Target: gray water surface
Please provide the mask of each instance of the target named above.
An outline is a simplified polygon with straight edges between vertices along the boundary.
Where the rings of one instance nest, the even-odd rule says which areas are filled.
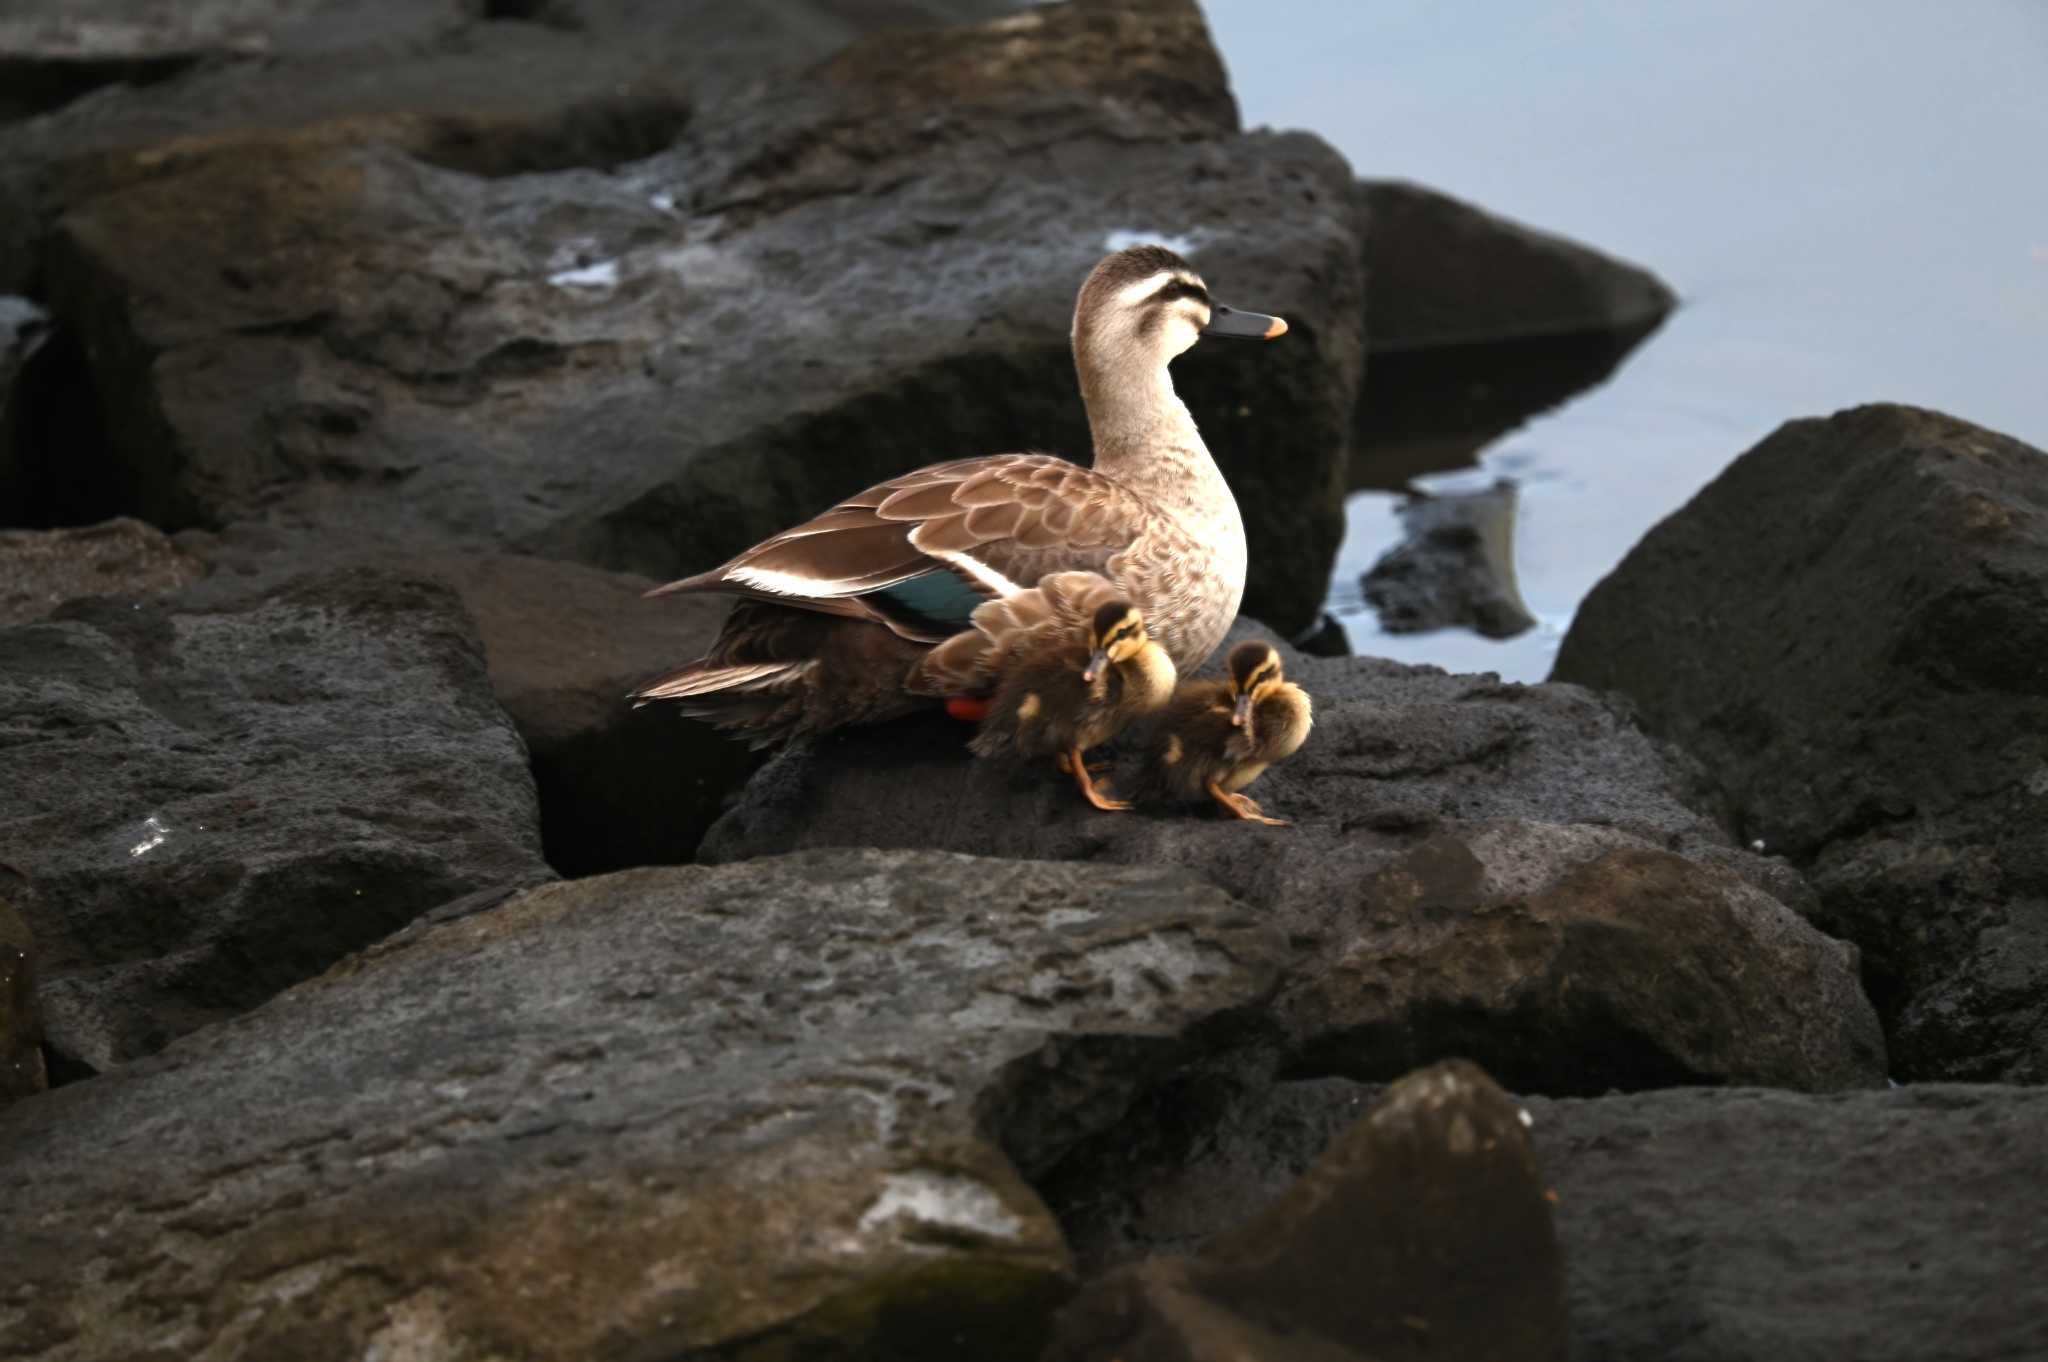
[[[1400,538],[1393,495],[1357,492],[1331,597],[1357,651],[1538,681],[1581,597],[1650,527],[1781,422],[1880,399],[1934,407],[2048,448],[2048,0],[1797,0],[1660,3],[1600,0],[1533,6],[1511,0],[1204,0],[1249,126],[1302,127],[1328,138],[1364,177],[1411,179],[1650,267],[1680,293],[1681,309],[1605,384],[1494,442],[1474,470],[1424,479],[1427,490],[1485,486],[1506,475],[1522,487],[1517,555],[1522,593],[1540,626],[1504,643],[1456,630],[1407,636],[1383,634],[1359,597],[1357,577]]]

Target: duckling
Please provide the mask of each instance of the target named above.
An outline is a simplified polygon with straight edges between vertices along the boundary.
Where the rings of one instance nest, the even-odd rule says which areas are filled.
[[[1020,593],[1051,572],[1087,570],[1120,582],[1175,665],[1192,670],[1216,648],[1238,611],[1248,563],[1244,526],[1234,497],[1173,385],[1167,366],[1203,338],[1272,339],[1288,331],[1282,318],[1223,306],[1185,259],[1160,245],[1142,245],[1108,255],[1090,272],[1076,299],[1070,342],[1094,446],[1092,467],[1041,453],[1013,452],[936,464],[882,482],[710,569],[648,593],[714,592],[740,597],[708,655],[633,692],[636,704],[659,700],[768,746],[849,724],[880,721],[965,694],[931,652],[965,629],[980,604]]]
[[[1269,817],[1252,798],[1239,792],[1272,765],[1296,752],[1312,728],[1312,704],[1306,691],[1284,679],[1281,656],[1270,644],[1254,640],[1238,644],[1228,656],[1226,677],[1221,680],[1194,680],[1181,684],[1149,737],[1143,779],[1145,793],[1186,803],[1210,797],[1238,818],[1283,827],[1287,820]]]
[[[1091,572],[1052,573],[1030,592],[981,606],[975,622],[992,642],[977,666],[996,683],[979,731],[970,746],[977,756],[1054,757],[1059,771],[1072,776],[1085,799],[1104,811],[1128,809],[1128,802],[1105,796],[1084,757],[1088,750],[1118,735],[1130,722],[1165,705],[1173,694],[1177,671],[1167,651],[1147,634],[1143,615],[1121,588]]]

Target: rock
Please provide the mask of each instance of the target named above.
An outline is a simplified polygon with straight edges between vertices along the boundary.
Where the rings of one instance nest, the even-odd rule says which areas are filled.
[[[18,450],[21,421],[18,396],[21,372],[47,339],[48,317],[44,310],[26,298],[0,294],[0,526],[14,524],[26,517],[29,492],[26,472],[21,468]]]
[[[1818,1097],[1754,1089],[1675,1089],[1581,1100],[1527,1099],[1538,1160],[1557,1196],[1555,1216],[1569,1282],[1573,1357],[1682,1358],[1697,1362],[1853,1357],[1878,1362],[1956,1362],[2042,1355],[2048,1344],[2040,1298],[2048,1251],[2034,1200],[2011,1190],[2039,1186],[2048,1171],[2048,1088],[1930,1085]],[[1083,1272],[1157,1252],[1193,1253],[1275,1198],[1380,1095],[1372,1085],[1325,1079],[1266,1087],[1219,1084],[1149,1100],[1114,1137],[1092,1141],[1040,1185],[1064,1224]],[[1958,1328],[1957,1302],[1971,1302],[1967,1328]]]
[[[1784,854],[1808,872],[1817,891],[1816,923],[1861,945],[1872,992],[1886,1018],[1898,1073],[1914,1078],[2048,1079],[2048,863],[2039,834],[2048,813],[2048,470],[2041,451],[1938,413],[1876,405],[1783,426],[1662,523],[1588,596],[1560,652],[1555,676],[1628,695],[1648,729],[1684,747],[1699,761],[1731,831]]]
[[[1277,830],[1174,809],[1098,814],[1050,770],[970,761],[962,727],[934,717],[839,734],[771,760],[706,838],[699,856],[712,863],[816,846],[932,847],[1015,857],[1180,866],[1198,870],[1271,918],[1297,950],[1272,1008],[1291,1066],[1385,1079],[1451,1054],[1469,1056],[1522,1089],[1577,1092],[1705,1080],[1826,1088],[1876,1083],[1884,1078],[1883,1044],[1848,948],[1817,933],[1779,900],[1799,891],[1783,868],[1734,850],[1711,824],[1679,803],[1658,753],[1607,704],[1573,686],[1525,686],[1366,659],[1316,660],[1285,651],[1287,672],[1314,696],[1318,726],[1300,753],[1262,778],[1253,793],[1296,826]]]
[[[1077,1140],[1112,1126],[1138,1093],[1226,1040],[1270,985],[1280,943],[1239,904],[1182,872],[1040,865],[928,854],[811,853],[722,868],[655,868],[545,886],[494,907],[458,904],[242,1018],[186,1038],[159,1056],[0,1112],[0,1195],[22,1232],[0,1236],[0,1303],[17,1350],[42,1357],[517,1357],[522,1359],[775,1357],[1032,1358],[1069,1277],[1058,1228],[1025,1181]]]
[[[0,531],[0,627],[46,618],[60,604],[75,599],[104,596],[137,598],[169,594],[197,580],[205,571],[204,563],[152,527],[132,519],[119,519],[84,528],[43,531]]]
[[[1371,363],[1357,412],[1350,482],[1353,487],[1405,492],[1414,476],[1473,465],[1481,448],[1535,415],[1604,380],[1677,304],[1675,294],[1651,273],[1568,240],[1522,226],[1421,186],[1393,181],[1360,181],[1356,190],[1366,229],[1363,250],[1370,288],[1367,332]]]
[[[1246,602],[1291,630],[1315,618],[1340,534],[1344,452],[1362,359],[1363,295],[1348,167],[1326,144],[1305,135],[1242,134],[1208,31],[1188,0],[1130,7],[1076,2],[983,25],[857,43],[810,73],[700,112],[671,149],[613,175],[576,171],[487,179],[424,161],[418,147],[307,132],[263,139],[82,200],[63,217],[44,262],[52,305],[107,403],[108,502],[171,529],[257,518],[377,541],[533,553],[664,578],[699,569],[879,478],[943,458],[1031,446],[1088,454],[1067,339],[1074,288],[1107,248],[1147,236],[1180,241],[1221,296],[1286,315],[1294,330],[1272,346],[1203,345],[1178,365],[1180,387],[1238,490],[1258,571]]]
[[[1536,622],[1521,598],[1516,579],[1513,538],[1519,491],[1511,480],[1501,480],[1484,492],[1432,495],[1412,494],[1399,509],[1406,537],[1372,566],[1361,579],[1362,594],[1378,613],[1381,628],[1391,633],[1421,632],[1449,627],[1468,627],[1489,638],[1508,638],[1525,631]]]
[[[659,706],[635,708],[624,697],[678,660],[700,655],[713,640],[730,602],[708,597],[641,598],[655,581],[570,564],[504,555],[421,554],[397,560],[403,571],[442,581],[458,591],[484,645],[493,689],[527,746],[539,798],[543,841],[548,861],[561,875],[578,876],[642,865],[682,863],[691,859],[704,833],[761,760],[744,745]]]
[[[1368,333],[1373,355],[1406,350],[1596,332],[1648,333],[1677,305],[1674,293],[1650,272],[1561,237],[1531,229],[1419,185],[1395,181],[1359,181],[1358,190],[1370,224],[1365,239],[1366,267],[1375,284],[1370,300]]]
[[[1192,1261],[1156,1260],[1114,1272],[1095,1282],[1067,1309],[1047,1362],[1121,1358],[1134,1362],[1245,1357],[1331,1362],[1344,1358],[1563,1359],[1566,1355],[1564,1272],[1544,1186],[1521,1109],[1475,1066],[1455,1061],[1407,1077],[1392,1086],[1367,1116],[1338,1136],[1293,1187],[1252,1220],[1217,1236]]]
[[[35,980],[33,939],[26,922],[5,897],[0,897],[0,1108],[46,1088],[48,1079],[41,1047],[42,1032]],[[6,884],[5,867],[0,865],[0,884]]]
[[[533,787],[518,738],[490,692],[481,650],[454,594],[439,585],[361,570],[305,579],[233,608],[102,600],[69,605],[51,621],[0,631],[0,737],[10,756],[0,767],[0,845],[37,888],[26,908],[37,936],[48,1043],[59,1057],[99,1069],[149,1052],[180,1033],[246,1009],[454,896],[543,879]]]

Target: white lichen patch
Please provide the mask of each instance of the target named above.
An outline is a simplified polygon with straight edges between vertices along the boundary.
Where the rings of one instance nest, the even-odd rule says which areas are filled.
[[[1182,256],[1191,256],[1199,247],[1200,233],[1177,234],[1133,229],[1118,229],[1110,231],[1103,241],[1105,249],[1115,252],[1142,245],[1160,245]]]
[[[158,816],[152,815],[143,819],[141,839],[129,848],[130,858],[138,858],[164,844],[169,835],[169,828]]]
[[[580,267],[562,270],[548,275],[548,282],[554,286],[567,289],[609,290],[616,287],[619,281],[619,268],[617,260],[605,260]]]
[[[2044,764],[2033,771],[2029,776],[2026,782],[2026,788],[2029,793],[2037,796],[2048,795],[2048,764]]]
[[[995,1193],[981,1183],[957,1175],[918,1171],[887,1176],[881,1193],[862,1215],[858,1227],[868,1232],[901,1216],[920,1224],[997,1239],[1018,1240],[1025,1227]]]

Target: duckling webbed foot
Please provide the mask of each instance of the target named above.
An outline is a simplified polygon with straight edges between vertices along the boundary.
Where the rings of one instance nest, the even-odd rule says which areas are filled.
[[[1275,818],[1265,815],[1259,804],[1248,796],[1224,791],[1216,781],[1208,782],[1207,789],[1212,797],[1235,817],[1247,821],[1253,821],[1272,826],[1289,826],[1288,820]]]
[[[1133,806],[1127,801],[1109,798],[1103,793],[1109,782],[1105,779],[1098,783],[1093,777],[1094,772],[1107,769],[1107,763],[1091,768],[1078,748],[1055,756],[1056,764],[1062,773],[1073,776],[1082,794],[1094,807],[1108,811],[1128,810]]]

